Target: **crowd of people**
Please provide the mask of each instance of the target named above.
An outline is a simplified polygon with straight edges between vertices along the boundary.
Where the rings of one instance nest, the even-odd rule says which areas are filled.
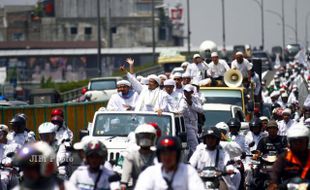
[[[205,189],[207,185],[206,178],[201,177],[208,171],[222,172],[217,182],[212,181],[213,185],[217,184],[219,189],[278,189],[285,188],[293,179],[298,178],[300,183],[309,184],[310,176],[310,151],[309,147],[310,105],[310,95],[306,98],[303,104],[299,105],[298,85],[302,82],[310,80],[308,71],[309,67],[295,62],[274,68],[276,73],[272,85],[267,86],[264,80],[261,84],[253,68],[253,64],[243,57],[242,52],[237,52],[235,60],[231,63],[231,67],[223,60],[221,60],[216,52],[211,53],[212,62],[208,63],[198,54],[193,55],[193,63],[186,63],[182,64],[185,73],[176,73],[171,76],[163,75],[135,76],[134,69],[134,60],[129,57],[126,61],[129,71],[124,64],[120,69],[125,73],[128,80],[117,81],[117,94],[112,95],[106,107],[106,111],[150,111],[155,112],[160,116],[164,112],[183,114],[187,137],[187,151],[185,155],[179,137],[161,135],[160,127],[155,121],[137,126],[134,132],[135,144],[129,147],[124,156],[121,166],[121,171],[115,171],[116,161],[107,160],[108,156],[107,147],[99,139],[86,136],[72,146],[73,134],[66,124],[63,111],[57,108],[52,111],[50,121],[41,124],[38,128],[39,137],[35,138],[35,133],[26,127],[27,115],[20,113],[16,114],[9,123],[9,127],[3,124],[0,125],[0,150],[1,168],[12,168],[9,175],[1,175],[1,189],[69,189],[89,190],[94,189],[135,189],[139,190],[164,189]],[[223,76],[230,68],[240,71],[243,77],[243,87],[248,88],[248,83],[253,83],[255,99],[271,105],[271,116],[265,116],[256,110],[254,116],[250,122],[248,131],[241,131],[241,122],[235,118],[229,118],[209,128],[203,129],[203,122],[208,122],[208,118],[204,118],[203,111],[204,98],[200,91],[199,87],[205,85],[211,85],[223,83]],[[256,161],[266,160],[273,164],[273,169],[266,178],[254,166]],[[72,167],[73,151],[78,153],[80,161],[77,168]]]

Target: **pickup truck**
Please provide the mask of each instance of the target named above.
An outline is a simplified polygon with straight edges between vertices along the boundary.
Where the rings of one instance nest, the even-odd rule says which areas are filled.
[[[157,123],[161,130],[163,135],[168,135],[179,136],[182,141],[182,145],[185,150],[186,146],[186,131],[184,123],[184,119],[182,115],[171,113],[167,113],[165,112],[160,116],[153,112],[143,112],[125,111],[121,112],[117,111],[110,111],[100,110],[95,113],[92,125],[88,129],[90,137],[101,140],[107,147],[108,151],[108,156],[107,160],[113,160],[117,161],[120,156],[126,155],[126,149],[135,144],[134,140],[132,141],[131,137],[134,137],[134,132],[137,126],[144,123],[148,123],[153,122]]]

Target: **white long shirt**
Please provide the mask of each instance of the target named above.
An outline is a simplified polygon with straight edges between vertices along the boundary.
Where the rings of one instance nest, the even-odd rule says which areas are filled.
[[[70,182],[74,184],[78,189],[83,190],[92,190],[94,189],[95,183],[98,173],[92,173],[89,171],[88,166],[81,166],[76,170],[74,171],[70,178]],[[99,180],[97,184],[97,189],[110,189],[112,190],[119,189],[121,183],[117,182],[113,182],[111,184],[108,180],[110,176],[111,176],[115,173],[114,172],[109,170],[104,167],[101,167],[102,174],[101,175]]]
[[[168,187],[167,183],[164,179],[163,177],[167,178],[171,180],[173,174],[169,172],[169,173],[163,171],[161,162],[157,164],[146,169],[140,174],[135,187],[135,190],[166,190]],[[198,174],[195,169],[191,166],[187,164],[179,163],[178,167],[174,175],[174,177],[172,181],[172,188],[176,190],[204,190],[204,185]]]
[[[197,63],[199,64],[193,63],[189,64],[186,70],[187,74],[188,72],[192,79],[192,82],[197,82],[197,83],[201,80],[205,78],[206,78],[205,73],[208,69],[209,68],[207,64],[208,63],[203,62],[201,63]]]
[[[248,71],[252,69],[252,63],[251,63],[246,59],[244,58],[242,63],[239,64],[236,59],[232,61],[231,66],[232,69],[238,69],[242,74],[244,78],[247,77],[248,77]]]
[[[205,144],[202,143],[197,146],[195,151],[191,157],[189,161],[190,164],[199,171],[203,170],[204,167],[215,167],[216,163],[216,160],[217,150],[212,150],[212,151],[207,149]],[[219,153],[217,166],[216,168],[221,171],[223,171],[225,166],[229,160],[230,158],[228,154],[221,148],[219,148]]]
[[[8,144],[13,143],[14,143],[18,144],[22,146],[27,143],[30,143],[35,142],[35,138],[29,133],[25,131],[22,133],[20,133],[16,134],[15,132],[11,132],[7,135],[8,143]]]
[[[135,106],[139,96],[137,92],[134,92],[131,97],[127,98],[126,99],[120,96],[120,94],[113,94],[110,99],[107,105],[107,110],[112,111],[127,111],[128,106],[129,106],[134,109]]]
[[[244,152],[248,153],[249,154],[247,146],[245,142],[245,137],[242,135],[238,134],[237,136],[233,135],[230,133],[228,133],[228,136],[234,141],[239,144],[241,148],[243,151]]]
[[[278,133],[278,135],[282,136],[286,136],[287,134],[287,130],[292,126],[297,123],[295,122],[297,121],[290,119],[287,123],[283,120],[279,121],[278,124],[278,130],[279,128]]]
[[[160,90],[159,86],[157,89],[151,90],[144,88],[141,92],[138,99],[136,104],[135,111],[155,111],[155,105],[158,104],[164,104],[164,101],[167,101],[164,92]]]
[[[245,138],[245,142],[247,146],[249,152],[257,149],[258,142],[264,137],[268,136],[267,135],[266,133],[262,133],[262,132],[257,135],[256,136],[253,132],[249,131],[246,135]],[[253,142],[255,143],[254,146],[250,147],[249,146],[250,142],[251,143]]]
[[[208,75],[214,78],[217,78],[221,76],[224,76],[224,73],[230,69],[226,61],[222,59],[219,59],[218,64],[215,64],[213,61],[209,63]]]
[[[182,113],[184,117],[185,125],[190,126],[194,126],[192,127],[197,128],[198,124],[198,117],[197,113],[203,113],[203,108],[200,102],[200,100],[194,96],[192,96],[192,105],[190,105],[186,102],[185,98],[186,99],[184,95],[181,100],[178,108],[177,111],[178,112]]]

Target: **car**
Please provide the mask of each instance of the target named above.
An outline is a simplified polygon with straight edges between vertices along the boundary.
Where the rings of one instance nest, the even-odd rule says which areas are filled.
[[[246,121],[245,120],[245,116],[243,112],[241,107],[229,104],[209,103],[204,103],[203,106],[204,113],[206,120],[204,127],[208,128],[215,125],[220,122],[226,122],[231,118],[236,118],[242,123],[241,128],[241,130],[246,130],[248,129],[248,125]]]
[[[134,132],[137,126],[141,124],[153,122],[157,123],[161,130],[162,135],[166,135],[179,136],[182,141],[182,147],[186,148],[186,129],[184,123],[184,119],[182,115],[172,113],[164,112],[159,116],[154,112],[146,112],[124,111],[107,111],[103,109],[96,112],[94,116],[93,121],[91,125],[88,130],[89,134],[92,138],[101,140],[107,147],[108,151],[108,160],[118,160],[122,156],[126,155],[126,150],[130,145],[130,136],[134,136]]]
[[[95,78],[91,79],[90,80],[88,84],[88,90],[85,94],[86,97],[92,101],[105,101],[109,100],[112,95],[116,93],[117,93],[117,81],[122,80],[122,78],[120,77],[103,77],[99,78]]]
[[[286,61],[292,61],[294,60],[296,55],[301,49],[301,48],[300,44],[288,44],[285,49],[285,55]]]
[[[205,103],[223,104],[227,104],[234,105],[241,107],[243,112],[245,113],[246,109],[246,106],[244,94],[244,88],[238,87],[232,88],[234,87],[201,87],[200,89],[200,93],[204,96],[205,100],[204,104]]]
[[[15,100],[17,101],[12,101],[0,100],[0,107],[9,107],[22,106],[26,106],[30,105],[26,102],[22,101],[19,101]]]
[[[262,61],[262,66],[261,64],[262,72],[263,72],[267,70],[271,70],[272,68],[272,62],[270,57],[267,52],[263,51],[253,51],[252,54],[252,60],[258,59]]]

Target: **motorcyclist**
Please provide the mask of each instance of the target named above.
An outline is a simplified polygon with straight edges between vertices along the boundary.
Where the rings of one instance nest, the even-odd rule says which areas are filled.
[[[71,152],[67,150],[68,148],[65,143],[59,144],[58,143],[55,137],[56,136],[57,126],[50,122],[46,122],[41,124],[38,128],[38,132],[41,140],[49,144],[53,149],[56,154],[56,161],[58,169],[58,173],[61,178],[67,179],[69,175],[70,171],[69,172],[70,166],[69,168],[70,162]]]
[[[126,189],[131,178],[133,179],[133,186],[135,185],[136,181],[137,180],[140,173],[147,167],[154,164],[154,159],[156,156],[155,151],[151,150],[151,146],[155,146],[156,134],[156,130],[152,125],[146,124],[141,124],[136,128],[135,133],[136,142],[140,149],[136,150],[136,149],[130,151],[125,157],[123,164],[121,183],[122,183],[122,189]]]
[[[247,147],[246,148],[245,138],[244,136],[239,134],[241,126],[241,122],[236,118],[231,118],[227,123],[227,124],[229,127],[229,131],[230,131],[227,136],[233,141],[234,141],[239,144],[242,150],[244,151],[243,154],[247,154],[249,153]]]
[[[53,109],[51,113],[51,122],[56,125],[58,126],[56,133],[56,138],[58,142],[59,145],[60,143],[61,145],[62,141],[67,141],[71,143],[73,139],[73,134],[71,130],[68,127],[64,121],[64,113],[62,109],[56,108],[57,109]]]
[[[84,150],[86,161],[86,166],[81,166],[76,170],[75,170],[70,178],[70,182],[72,182],[78,189],[82,190],[105,189],[109,189],[114,190],[120,188],[119,177],[112,171],[102,166],[105,161],[107,157],[107,149],[105,145],[101,141],[97,140],[91,140],[84,146]]]
[[[15,166],[19,167],[23,174],[23,179],[19,185],[14,188],[14,190],[25,189],[37,190],[64,189],[76,189],[72,184],[67,181],[64,181],[57,178],[56,173],[57,169],[55,159],[55,154],[52,148],[45,142],[39,141],[39,142],[27,144],[21,149],[18,152],[15,156],[13,162]]]
[[[225,167],[228,162],[230,158],[229,154],[219,145],[220,143],[221,134],[220,130],[215,127],[211,127],[210,129],[205,129],[201,137],[203,143],[197,146],[196,150],[191,157],[189,161],[190,164],[200,172],[206,167],[214,167],[216,170],[225,172]],[[233,189],[231,180],[227,177],[225,181],[226,182],[226,186],[227,185]],[[239,182],[240,184],[240,179]]]
[[[310,150],[308,147],[310,132],[308,128],[301,124],[297,124],[288,129],[287,133],[288,145],[288,149],[278,157],[277,161],[274,163],[272,172],[271,177],[272,182],[269,188],[272,189],[278,189],[280,184],[286,184],[294,178],[299,178],[303,181],[309,184],[310,180]]]
[[[174,189],[183,190],[203,190],[204,186],[200,178],[194,168],[187,164],[181,163],[181,144],[178,138],[170,136],[167,136],[160,138],[157,144],[156,149],[157,158],[160,163],[154,165],[147,168],[140,174],[135,187],[135,190],[143,190],[147,189],[149,190],[166,189],[170,190]]]
[[[7,137],[8,139],[8,143],[15,143],[20,145],[21,146],[22,146],[27,143],[35,142],[34,134],[32,131],[28,132],[27,133],[26,126],[26,119],[19,114],[16,114],[9,122],[10,126],[11,126],[13,131],[9,133]]]
[[[267,125],[267,128],[268,136],[261,139],[258,144],[257,147],[258,152],[259,150],[259,155],[271,154],[275,154],[278,155],[284,151],[284,150],[287,146],[287,142],[286,137],[280,136],[276,133],[278,133],[278,125],[276,121],[274,120],[270,120]]]
[[[262,132],[262,123],[260,119],[258,118],[254,118],[249,124],[250,131],[246,134],[245,139],[246,144],[249,149],[248,152],[250,152],[257,149],[257,146],[259,142],[262,138],[266,136],[266,134]]]

